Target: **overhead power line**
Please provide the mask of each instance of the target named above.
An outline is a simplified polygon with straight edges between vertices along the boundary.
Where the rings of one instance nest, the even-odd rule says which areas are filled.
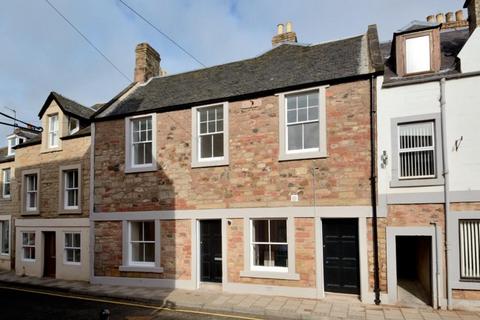
[[[164,32],[162,31],[152,23],[143,16],[137,11],[130,6],[124,1],[122,0],[117,0],[120,2],[126,7],[130,10],[154,29],[166,38],[186,54],[199,64],[204,67],[206,67],[206,65],[204,64],[198,59],[190,53],[178,43]]]
[[[102,56],[105,60],[129,82],[133,81],[115,65],[100,49],[96,46],[71,22],[48,0],[45,0],[46,3],[61,17],[83,38],[92,48],[96,50],[96,52]]]

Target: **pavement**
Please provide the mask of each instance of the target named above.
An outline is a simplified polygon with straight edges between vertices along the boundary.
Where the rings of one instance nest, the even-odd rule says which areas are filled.
[[[16,276],[13,272],[0,273],[0,282],[12,285],[19,285],[52,290],[87,296],[138,301],[172,309],[184,308],[224,314],[241,314],[263,319],[300,319],[373,320],[480,320],[480,312],[435,310],[431,308],[411,308],[383,305],[378,306],[363,304],[357,300],[334,297],[318,300],[291,298],[276,296],[270,296],[235,294],[200,289],[195,291],[175,289],[145,288],[105,285],[93,285],[86,282]]]

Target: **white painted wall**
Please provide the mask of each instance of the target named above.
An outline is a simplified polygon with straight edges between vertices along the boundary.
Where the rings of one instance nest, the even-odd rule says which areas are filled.
[[[43,232],[52,231],[56,233],[56,279],[89,281],[90,272],[89,267],[89,230],[87,217],[80,219],[30,219],[26,220],[23,226],[21,219],[17,219],[16,232],[16,254],[15,258],[16,274],[38,277],[43,277],[44,259],[44,241]],[[65,232],[81,232],[81,263],[78,265],[69,264],[64,261]],[[24,261],[22,258],[22,231],[32,231],[36,233],[35,248],[35,261]],[[34,225],[37,220],[39,225]]]
[[[461,70],[463,73],[480,71],[480,28],[476,28],[469,38],[468,40],[458,55],[460,59],[461,63]]]
[[[480,191],[480,76],[466,78],[446,80],[446,126],[450,180],[450,191]],[[383,77],[378,77],[378,88],[378,116],[377,120],[378,132],[378,152],[379,194],[419,193],[428,192],[443,192],[443,186],[417,187],[389,187],[392,176],[392,152],[391,119],[401,117],[433,113],[440,113],[440,81],[389,88],[381,88]],[[388,155],[388,165],[382,169],[380,157],[384,149]],[[464,137],[457,151],[454,143]]]

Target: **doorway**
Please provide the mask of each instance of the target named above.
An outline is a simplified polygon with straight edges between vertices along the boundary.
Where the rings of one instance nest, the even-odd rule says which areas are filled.
[[[55,232],[43,232],[44,238],[44,272],[43,276],[46,277],[55,278],[56,274],[56,249]]]
[[[396,260],[397,270],[398,302],[403,305],[416,306],[428,305],[432,306],[432,252],[431,237],[427,236],[396,236]]]
[[[359,263],[359,252],[358,223],[358,219],[322,219],[323,249],[324,286],[326,291],[339,293],[360,294]]]
[[[220,218],[217,220],[204,220],[200,221],[200,281],[205,282],[209,282],[222,283],[222,226]]]

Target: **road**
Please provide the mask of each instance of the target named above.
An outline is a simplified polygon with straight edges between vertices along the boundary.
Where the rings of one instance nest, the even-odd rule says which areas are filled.
[[[4,320],[17,319],[27,320],[32,319],[38,320],[45,319],[51,320],[62,319],[72,320],[77,319],[93,320],[100,319],[100,314],[102,310],[107,309],[111,312],[109,320],[160,320],[181,319],[188,320],[192,319],[205,320],[223,319],[221,320],[249,319],[242,317],[237,317],[234,315],[225,315],[201,313],[193,310],[182,310],[180,311],[160,309],[140,303],[130,302],[125,302],[109,299],[104,299],[92,297],[74,296],[59,292],[19,287],[4,286],[0,284],[0,319]]]

